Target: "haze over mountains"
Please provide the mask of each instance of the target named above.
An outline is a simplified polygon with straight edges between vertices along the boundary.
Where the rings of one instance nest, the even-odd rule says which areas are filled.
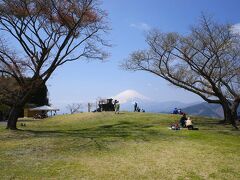
[[[187,114],[200,116],[204,116],[216,118],[223,118],[223,111],[221,106],[216,104],[210,104],[206,102],[185,103],[178,101],[171,101],[159,102],[152,100],[149,98],[145,96],[134,90],[126,90],[116,96],[112,97],[119,100],[121,104],[121,110],[132,111],[133,111],[134,107],[133,107],[135,102],[137,102],[139,107],[147,112],[162,113],[172,113],[175,107],[176,108],[182,109],[182,111],[187,113]],[[240,107],[239,110],[240,112]]]
[[[204,116],[218,118],[222,118],[223,116],[223,111],[221,106],[216,104],[210,104],[206,102],[202,102],[186,103],[178,101],[167,101],[163,102],[155,101],[140,93],[134,90],[129,89],[122,92],[114,96],[108,97],[106,98],[110,98],[117,99],[120,103],[120,110],[123,111],[133,111],[134,109],[134,104],[136,101],[138,105],[141,110],[143,109],[147,112],[160,113],[172,113],[174,109],[174,108],[178,108],[190,115]],[[61,109],[60,113],[67,113],[67,109],[66,108],[67,104],[66,103],[64,104],[57,104],[57,106]],[[87,111],[87,102],[82,102],[83,107],[81,111]],[[91,109],[93,110],[96,108],[95,106]],[[95,102],[91,102],[95,104],[96,104],[96,100]],[[240,107],[239,110],[240,112]]]
[[[132,111],[133,111],[134,107],[134,103],[137,102],[137,103],[140,108],[140,109],[144,109],[146,112],[163,113],[170,113],[172,112],[174,108],[183,108],[196,104],[200,103],[199,102],[193,103],[185,103],[177,101],[169,101],[161,102],[155,101],[145,96],[134,90],[127,90],[122,92],[117,95],[112,97],[114,99],[118,99],[121,104],[121,110]]]
[[[222,105],[214,104],[210,104],[206,102],[204,102],[191,106],[189,106],[185,108],[183,108],[183,111],[189,114],[201,116],[204,116],[216,118],[222,118],[224,117],[223,110],[221,106]]]

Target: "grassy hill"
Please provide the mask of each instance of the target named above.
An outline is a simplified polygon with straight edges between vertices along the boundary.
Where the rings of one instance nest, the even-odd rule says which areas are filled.
[[[231,126],[225,126],[218,124],[217,119],[206,119],[199,117],[193,118],[194,122],[201,129],[198,131],[191,131],[185,130],[175,131],[167,129],[169,124],[179,119],[179,115],[170,115],[143,113],[129,113],[123,112],[116,115],[113,113],[86,113],[71,115],[58,116],[44,120],[23,120],[18,123],[25,123],[27,127],[21,127],[21,131],[14,132],[6,130],[4,125],[0,125],[0,175],[1,179],[232,179],[240,179],[240,132],[232,130]]]

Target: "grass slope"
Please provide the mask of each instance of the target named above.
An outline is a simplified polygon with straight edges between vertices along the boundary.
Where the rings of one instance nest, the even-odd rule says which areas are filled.
[[[217,120],[211,119],[193,118],[195,123],[201,129],[198,131],[190,131],[186,130],[174,131],[168,129],[168,124],[179,119],[178,115],[166,115],[142,113],[123,113],[116,115],[112,113],[82,113],[82,114],[58,116],[44,120],[25,120],[27,127],[22,127],[22,131],[13,132],[6,130],[4,126],[0,124],[0,179],[240,179],[240,131],[233,131],[231,127],[217,124]]]

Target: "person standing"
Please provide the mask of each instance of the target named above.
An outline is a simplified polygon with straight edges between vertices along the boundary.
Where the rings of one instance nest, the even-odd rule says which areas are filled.
[[[137,112],[137,102],[135,102],[134,107],[134,112]]]
[[[120,107],[119,101],[115,100],[114,105],[115,110],[115,114],[117,114],[118,113],[119,115]]]

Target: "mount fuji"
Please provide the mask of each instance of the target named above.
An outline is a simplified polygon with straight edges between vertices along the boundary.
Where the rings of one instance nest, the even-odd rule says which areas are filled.
[[[144,95],[134,90],[130,90],[130,89],[119,93],[119,94],[116,95],[111,97],[111,98],[116,99],[120,102],[121,106],[121,110],[126,111],[133,111],[134,107],[134,104],[136,101],[140,109],[144,109],[146,112],[165,113],[170,113],[172,112],[174,108],[184,108],[198,103],[184,103],[177,101],[173,101],[161,102],[155,101]]]

